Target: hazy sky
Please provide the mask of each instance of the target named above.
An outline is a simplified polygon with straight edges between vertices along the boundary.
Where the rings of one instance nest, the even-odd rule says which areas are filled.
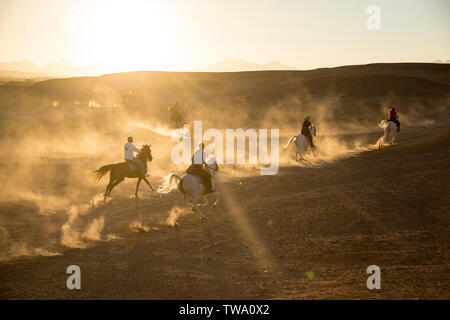
[[[262,64],[274,59],[301,69],[363,63],[412,61],[431,62],[437,59],[450,59],[450,0],[343,0],[339,1],[310,0],[210,0],[106,1],[44,0],[0,0],[0,61],[13,61],[27,59],[41,65],[63,59],[75,64],[99,64],[107,67],[109,71],[123,71],[132,69],[163,70],[188,70],[230,57],[256,62]],[[365,9],[373,4],[381,8],[381,30],[369,30],[365,24],[369,16]]]

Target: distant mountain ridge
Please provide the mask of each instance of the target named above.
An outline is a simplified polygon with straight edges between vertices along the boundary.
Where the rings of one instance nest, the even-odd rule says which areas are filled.
[[[84,66],[72,64],[68,63],[66,60],[62,59],[58,61],[50,63],[42,67],[39,66],[33,62],[26,60],[17,61],[9,62],[0,62],[0,70],[5,71],[9,71],[20,72],[24,74],[28,74],[32,78],[34,73],[37,76],[59,77],[70,76],[74,76],[95,75],[100,73],[99,71],[89,66]]]
[[[0,68],[0,78],[9,79],[23,79],[44,78],[53,78],[53,77],[46,74],[30,72],[26,72],[13,70],[1,70]]]
[[[262,65],[256,63],[238,59],[227,57],[220,61],[211,64],[202,68],[198,68],[194,71],[209,72],[227,72],[250,71],[276,70],[298,70],[297,68],[283,64],[283,63],[274,60]]]
[[[28,60],[15,61],[11,62],[0,62],[0,69],[4,72],[8,72],[12,75],[16,72],[19,77],[24,77],[27,73],[29,77],[40,76],[56,77],[79,76],[94,76],[106,73],[108,73],[97,68],[88,66],[82,66],[68,63],[66,60],[62,59],[59,61],[50,63],[42,67]],[[213,72],[225,72],[248,71],[277,70],[297,70],[297,68],[289,66],[274,60],[262,65],[255,63],[233,58],[226,58],[221,61],[209,65],[203,68],[198,68],[192,71]]]
[[[436,60],[432,62],[434,63],[448,64],[450,63],[450,59],[446,59],[448,60]]]
[[[25,60],[9,62],[0,62],[0,76],[8,78],[25,78],[48,77],[66,77],[89,76],[96,76],[111,73],[98,67],[92,66],[85,66],[68,63],[66,60],[62,59],[56,62],[52,62],[42,67],[29,60]],[[300,70],[295,67],[287,65],[275,60],[269,62],[264,64],[260,64],[239,59],[228,57],[220,61],[211,64],[205,67],[196,68],[190,71],[201,72],[231,72],[250,71],[281,70]],[[445,60],[436,60],[432,63],[439,64],[450,64],[450,59]]]

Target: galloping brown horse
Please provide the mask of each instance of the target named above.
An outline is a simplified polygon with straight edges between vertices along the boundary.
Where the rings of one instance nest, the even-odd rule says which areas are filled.
[[[112,189],[116,186],[126,178],[139,178],[136,186],[135,196],[138,197],[138,189],[142,179],[144,180],[153,192],[154,189],[144,176],[143,177],[139,168],[134,171],[130,170],[128,165],[125,161],[120,163],[111,164],[103,166],[99,169],[94,171],[96,175],[97,182],[108,172],[110,171],[110,181],[105,190],[104,197],[110,196]],[[147,169],[147,160],[152,162],[151,145],[144,145],[141,149],[141,153],[138,154],[136,158],[140,159],[144,164],[146,172]]]

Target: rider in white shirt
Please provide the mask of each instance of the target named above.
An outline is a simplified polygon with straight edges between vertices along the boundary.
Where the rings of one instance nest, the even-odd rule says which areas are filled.
[[[203,166],[201,165],[205,164],[205,160],[206,160],[208,156],[206,152],[204,150],[204,145],[202,142],[200,145],[199,143],[199,148],[195,151],[193,156],[192,158],[192,162],[193,164]]]
[[[139,167],[143,176],[148,177],[149,175],[145,172],[145,168],[144,164],[140,159],[136,159],[134,155],[134,152],[141,153],[141,150],[134,146],[132,137],[128,137],[128,141],[124,146],[124,158],[126,162],[130,162]]]

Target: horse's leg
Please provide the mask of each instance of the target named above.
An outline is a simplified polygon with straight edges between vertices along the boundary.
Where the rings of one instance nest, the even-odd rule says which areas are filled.
[[[184,203],[187,205],[189,205],[193,207],[193,203],[192,203],[188,201],[189,195],[192,200],[193,198],[193,197],[191,193],[185,192],[184,193]],[[193,211],[195,210],[192,207]]]
[[[146,182],[146,183],[150,188],[153,192],[154,190],[153,188],[146,178],[143,178],[144,182]]]
[[[394,144],[395,142],[395,140],[398,134],[398,132],[394,130],[392,133],[391,138],[391,144]]]
[[[198,212],[202,220],[207,220],[205,216],[202,213],[198,205],[198,193],[199,195],[198,189],[197,191],[193,193],[192,198],[193,196],[193,210],[194,212]]]
[[[198,203],[198,197],[197,192],[195,192],[191,195],[192,197],[192,211],[196,212],[198,210],[198,206],[197,201]]]
[[[302,142],[301,141],[298,145],[298,146],[296,154],[296,161],[298,161],[303,160],[302,153],[301,155],[304,146]]]
[[[220,194],[221,193],[217,191],[212,194],[215,196],[215,200],[214,202],[211,206],[211,207],[216,208],[219,200]]]
[[[105,199],[107,197],[109,193],[108,192],[115,179],[115,177],[113,177],[113,173],[111,171],[110,173],[110,179],[108,185],[106,187],[104,195]]]
[[[302,145],[299,151],[300,159],[301,161],[305,161],[305,160],[302,155],[302,151],[304,151],[304,149],[308,147],[308,144],[304,145]]]
[[[296,152],[296,156],[295,160],[298,161],[299,161],[299,155],[301,159],[301,148],[300,144],[297,148]]]
[[[105,191],[103,195],[105,198],[108,196],[108,192],[109,188],[112,183],[111,180],[110,181],[106,187]]]
[[[300,159],[301,161],[305,161],[305,160],[302,155],[300,151],[299,156],[300,154]]]
[[[141,182],[142,178],[138,178],[137,184],[136,187],[135,196],[138,197],[138,192],[139,186]]]
[[[124,177],[120,177],[122,178],[118,178],[111,186],[109,191],[108,196],[110,196],[111,192],[115,186],[116,186],[124,180]]]
[[[315,149],[310,148],[311,152],[312,153],[314,157],[318,157],[317,156]]]
[[[209,193],[207,197],[207,195],[202,195],[201,198],[202,200],[205,199],[206,201],[207,202],[201,201],[203,202],[198,206],[201,207],[207,207],[205,208],[209,207],[209,204],[210,202],[208,198],[209,195],[213,193]]]

